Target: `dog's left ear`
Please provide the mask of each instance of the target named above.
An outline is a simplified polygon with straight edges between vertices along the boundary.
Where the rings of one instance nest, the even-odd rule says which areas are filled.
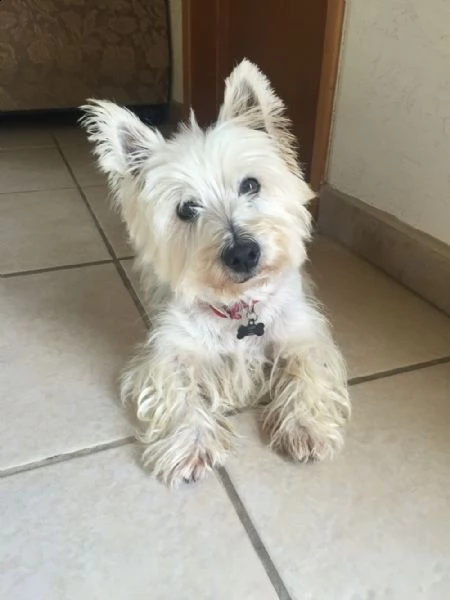
[[[232,72],[225,82],[225,92],[224,101],[219,114],[219,122],[234,119],[238,120],[250,128],[264,130],[270,133],[275,133],[279,130],[284,131],[289,124],[284,114],[285,110],[284,104],[274,91],[268,79],[256,65],[245,58]]]
[[[132,112],[109,101],[90,100],[88,105],[82,106],[81,110],[85,113],[80,122],[82,126],[86,128],[89,140],[95,144],[94,151],[98,158],[100,166],[104,172],[113,177],[134,176],[138,174],[146,161],[156,149],[165,143],[161,134],[157,131],[146,125]]]

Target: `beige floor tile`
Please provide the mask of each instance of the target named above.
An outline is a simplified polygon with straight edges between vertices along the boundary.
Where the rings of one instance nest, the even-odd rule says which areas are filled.
[[[143,325],[134,305],[113,265],[101,265],[18,277],[0,280],[0,312],[2,323],[0,342],[0,415],[0,470],[117,439],[130,434],[131,428],[118,399],[118,376],[134,346],[144,335]]]
[[[64,154],[76,178],[79,185],[84,186],[98,186],[106,184],[106,177],[102,174],[98,168],[90,147],[82,144],[74,145],[69,144],[62,148]]]
[[[47,127],[30,126],[19,124],[6,123],[0,127],[0,150],[7,149],[11,149],[41,147],[54,147],[55,143],[50,131]]]
[[[27,149],[0,150],[0,193],[5,193],[25,191],[46,190],[66,188],[74,188],[73,180],[56,148],[31,148]]]
[[[84,598],[97,600],[273,600],[277,597],[222,487],[214,477],[196,486],[187,486],[171,493],[146,475],[136,464],[133,449],[129,447],[108,451],[0,480],[0,524],[2,540],[0,547],[0,597],[18,600],[42,599],[49,600],[72,600]]]
[[[310,271],[318,289],[318,296],[324,303],[334,329],[336,339],[342,348],[348,362],[350,377],[361,376],[450,355],[450,320],[436,310],[382,273],[327,239],[320,238],[312,245]]]
[[[360,598],[388,598],[394,600],[442,600],[450,597],[450,439],[448,433],[450,414],[450,364],[359,385],[352,388],[354,414],[344,453],[333,462],[301,466],[289,463],[263,447],[256,432],[255,415],[248,414],[235,417],[239,432],[246,437],[244,446],[228,464],[229,473],[261,537],[293,597],[299,600],[344,600]]]
[[[89,203],[101,225],[116,254],[119,258],[123,257],[132,256],[134,253],[127,239],[127,235],[125,227],[117,211],[110,200],[107,187],[105,185],[101,186],[87,187],[83,189]]]
[[[0,274],[4,273],[73,264],[110,258],[105,246],[85,205],[76,189],[63,189],[51,191],[29,192],[0,195]]]
[[[91,147],[88,141],[86,131],[80,126],[68,125],[66,126],[61,126],[53,128],[52,132],[60,146],[63,150],[70,146],[81,146],[89,150]]]

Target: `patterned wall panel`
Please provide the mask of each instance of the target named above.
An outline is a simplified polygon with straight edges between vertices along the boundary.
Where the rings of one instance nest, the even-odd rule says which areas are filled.
[[[161,104],[167,102],[169,87],[169,46],[168,25],[165,0],[1,0],[0,9],[0,111],[76,107],[90,96],[109,98],[125,104]]]

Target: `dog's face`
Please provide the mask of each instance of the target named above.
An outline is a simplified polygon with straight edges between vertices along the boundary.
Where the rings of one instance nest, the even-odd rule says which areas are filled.
[[[303,179],[297,163],[282,102],[276,97],[264,75],[251,63],[244,61],[233,72],[226,82],[225,98],[216,124],[205,131],[199,128],[192,114],[189,125],[182,125],[178,133],[167,141],[156,131],[141,123],[132,113],[109,102],[94,102],[85,108],[87,115],[85,122],[101,166],[108,175],[122,215],[142,266],[149,264],[163,282],[169,284],[174,291],[192,300],[196,298],[225,302],[234,301],[287,269],[299,267],[305,259],[305,244],[310,232],[310,217],[305,204],[314,196]]]

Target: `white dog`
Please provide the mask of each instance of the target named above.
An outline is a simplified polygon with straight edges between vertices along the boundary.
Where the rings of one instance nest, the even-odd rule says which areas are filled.
[[[124,373],[122,381],[123,398],[133,400],[143,431],[144,461],[167,486],[197,480],[213,467],[222,464],[233,445],[233,430],[225,414],[268,398],[262,411],[261,425],[271,447],[299,462],[330,457],[343,445],[342,430],[350,411],[344,362],[334,343],[326,321],[307,288],[301,268],[306,258],[305,244],[310,237],[310,215],[306,207],[313,194],[303,178],[283,104],[257,66],[244,60],[227,79],[224,101],[215,125],[203,131],[191,113],[190,124],[181,126],[177,134],[167,140],[127,110],[107,101],[94,101],[85,108],[84,122],[103,171],[108,175],[114,196],[134,247],[148,298],[152,328],[146,344]]]

